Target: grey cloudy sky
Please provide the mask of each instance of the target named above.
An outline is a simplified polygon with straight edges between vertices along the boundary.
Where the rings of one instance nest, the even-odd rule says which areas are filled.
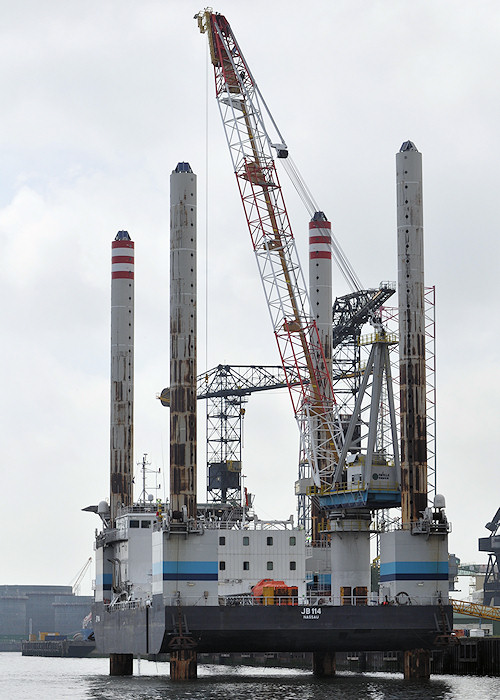
[[[79,509],[108,495],[110,246],[117,230],[127,229],[136,243],[136,462],[147,452],[153,466],[168,470],[168,414],[154,397],[168,382],[169,174],[179,161],[188,160],[199,177],[199,370],[219,364],[278,364],[278,357],[216,107],[206,45],[192,17],[202,6],[190,0],[17,0],[0,0],[0,90],[3,98],[0,116],[0,292],[2,300],[1,389],[2,583],[68,584],[91,553],[96,518]],[[226,15],[295,160],[365,286],[397,278],[394,155],[404,140],[412,139],[423,154],[426,281],[437,293],[438,490],[445,494],[453,527],[449,548],[465,561],[486,561],[477,552],[477,539],[500,503],[497,470],[499,407],[498,240],[500,7],[497,2],[438,0],[317,0],[311,3],[227,0],[215,9]],[[287,518],[295,509],[293,486],[297,468],[298,436],[286,393],[251,397],[246,416],[244,469],[260,518]],[[307,215],[283,177],[287,204],[303,263],[307,265]],[[341,279],[335,279],[334,295],[348,293]],[[201,466],[200,495],[205,485]]]

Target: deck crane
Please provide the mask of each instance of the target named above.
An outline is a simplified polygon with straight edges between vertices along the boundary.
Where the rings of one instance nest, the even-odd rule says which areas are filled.
[[[207,400],[207,437],[207,495],[209,503],[218,504],[233,504],[236,518],[246,502],[245,494],[242,483],[242,445],[244,406],[252,394],[275,389],[286,389],[287,385],[283,368],[279,366],[255,366],[227,365],[219,365],[198,378],[197,398]],[[294,368],[288,368],[289,374],[293,373]]]
[[[340,476],[339,456],[343,443],[343,431],[336,405],[330,375],[315,320],[311,317],[307,290],[275,165],[275,158],[287,159],[288,150],[269,112],[228,22],[225,17],[208,8],[195,15],[200,31],[207,34],[211,60],[214,69],[216,96],[247,222],[295,415],[316,487],[331,486]],[[273,143],[265,125],[262,104],[279,136],[279,143]],[[289,366],[294,367],[299,381],[294,383],[286,371]]]
[[[242,454],[242,423],[245,412],[244,406],[250,395],[259,392],[287,388],[285,372],[282,366],[247,366],[220,364],[215,367],[200,374],[197,378],[197,400],[207,400],[206,420],[207,430],[207,495],[209,504],[232,504],[233,508],[225,511],[225,517],[241,517],[241,507],[243,502],[241,466]],[[157,397],[165,407],[170,407],[170,390],[166,387]],[[297,382],[294,367],[288,367],[287,372],[289,381]]]

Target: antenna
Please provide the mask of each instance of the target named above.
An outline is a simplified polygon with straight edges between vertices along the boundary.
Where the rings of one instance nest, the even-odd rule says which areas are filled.
[[[144,453],[142,461],[137,463],[141,468],[142,474],[142,491],[137,502],[145,506],[153,501],[154,497],[152,494],[148,494],[146,488],[146,476],[148,473],[157,475],[157,474],[161,473],[161,469],[147,469],[152,463],[147,461],[147,453]],[[161,487],[161,484],[158,484],[155,478],[155,485],[152,490],[158,491]]]

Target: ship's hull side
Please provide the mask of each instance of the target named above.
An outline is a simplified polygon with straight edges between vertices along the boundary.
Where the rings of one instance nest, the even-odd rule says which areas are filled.
[[[436,637],[443,634],[443,628],[452,629],[452,606],[327,606],[316,607],[300,606],[165,606],[154,600],[151,607],[106,612],[103,606],[96,604],[94,612],[96,642],[99,652],[106,653],[152,654],[169,652],[174,644],[193,643],[198,652],[361,651],[401,650],[436,647]]]

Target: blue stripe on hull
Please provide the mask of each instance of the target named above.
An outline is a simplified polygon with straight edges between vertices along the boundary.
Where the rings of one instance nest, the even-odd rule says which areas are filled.
[[[218,574],[206,573],[195,574],[175,573],[171,574],[165,573],[163,575],[163,580],[174,581],[218,581]]]
[[[112,574],[105,573],[107,574],[103,574],[97,575],[96,580],[96,588],[101,589],[105,591],[110,591],[112,587]]]
[[[443,580],[448,580],[448,561],[396,561],[381,564],[380,573],[380,582],[394,581]]]
[[[407,573],[402,573],[400,574],[392,574],[380,575],[380,582],[395,581],[410,581],[439,580],[448,580],[448,574],[437,574]]]
[[[155,563],[153,570],[153,576],[155,580],[177,580],[181,581],[190,580],[197,580],[201,581],[205,580],[218,581],[218,561],[164,561]]]
[[[163,561],[163,574],[183,573],[190,573],[194,574],[205,573],[217,573],[218,569],[218,561]]]
[[[411,574],[418,578],[419,577],[427,574],[448,576],[448,561],[443,561],[439,562],[433,561],[428,562],[422,561],[398,561],[394,562],[382,563],[380,569],[381,576],[385,576],[407,574]]]

